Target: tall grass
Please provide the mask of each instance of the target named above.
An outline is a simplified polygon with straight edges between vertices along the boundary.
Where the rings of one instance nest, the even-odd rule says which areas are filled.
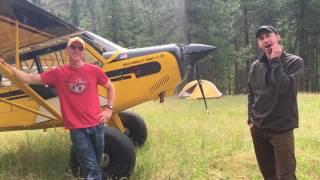
[[[221,99],[208,99],[209,115],[205,112],[203,102],[199,100],[182,100],[175,97],[168,98],[163,105],[156,102],[147,102],[132,109],[137,112],[145,119],[148,127],[148,139],[142,148],[137,149],[137,160],[135,169],[132,179],[142,180],[159,179],[213,179],[262,179],[256,163],[249,130],[246,124],[247,116],[247,100],[245,95],[238,96],[226,96]],[[0,179],[61,179],[68,163],[70,141],[68,133],[61,129],[50,129],[46,132],[39,130],[33,131],[0,132]],[[320,154],[319,150],[320,144],[320,95],[310,94],[299,94],[300,128],[295,129],[297,166],[297,175],[299,179],[320,179]]]
[[[61,179],[63,174],[66,170],[68,163],[68,159],[70,142],[69,137],[67,132],[60,128],[56,129],[57,130],[51,129],[44,133],[42,130],[32,131],[27,131],[5,132],[0,133],[0,179],[6,180],[9,179],[55,179]]]

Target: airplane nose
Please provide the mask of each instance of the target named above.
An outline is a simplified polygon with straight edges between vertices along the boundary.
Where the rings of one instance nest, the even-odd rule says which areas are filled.
[[[191,45],[187,45],[183,48],[185,48],[185,56],[190,63],[193,64],[197,63],[197,62],[205,57],[210,53],[214,51],[216,48],[216,47],[208,45],[202,44],[189,44]]]
[[[183,45],[182,47],[182,50],[183,54],[181,63],[179,63],[180,65],[180,70],[182,77],[182,81],[178,86],[178,87],[184,83],[187,82],[189,82],[195,74],[193,73],[195,72],[194,69],[197,62],[198,62],[216,49],[216,47],[214,46],[203,44],[191,44],[187,45]]]

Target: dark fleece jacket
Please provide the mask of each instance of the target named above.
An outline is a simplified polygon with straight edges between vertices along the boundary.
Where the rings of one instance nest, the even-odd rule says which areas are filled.
[[[280,132],[299,127],[298,125],[297,90],[303,75],[304,69],[304,63],[302,58],[288,53],[283,53],[280,58],[272,60],[270,64],[265,54],[251,65],[248,82],[248,88],[249,92],[248,97],[248,123],[251,123],[258,128],[276,132]]]

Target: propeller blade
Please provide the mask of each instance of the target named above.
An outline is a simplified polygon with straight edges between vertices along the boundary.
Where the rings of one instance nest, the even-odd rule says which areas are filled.
[[[209,112],[206,100],[204,93],[204,92],[200,78],[199,71],[198,73],[198,68],[195,63],[195,72],[197,80],[201,93],[205,106],[206,110],[206,111],[209,115]]]

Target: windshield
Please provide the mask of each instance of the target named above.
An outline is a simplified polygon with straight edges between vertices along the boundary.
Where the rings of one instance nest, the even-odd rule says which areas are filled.
[[[124,50],[126,49],[116,44],[101,37],[88,31],[85,31],[82,35],[82,36],[86,41],[87,42],[98,48],[101,54],[104,52],[107,52],[119,50]]]

